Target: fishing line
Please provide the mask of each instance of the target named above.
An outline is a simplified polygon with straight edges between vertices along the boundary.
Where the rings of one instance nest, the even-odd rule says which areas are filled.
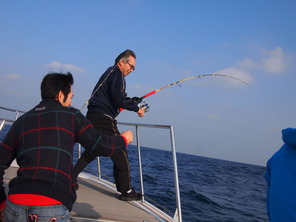
[[[280,128],[281,130],[283,128],[281,122],[279,120],[271,110],[266,104],[264,101],[262,102],[264,106],[269,113],[273,118]]]

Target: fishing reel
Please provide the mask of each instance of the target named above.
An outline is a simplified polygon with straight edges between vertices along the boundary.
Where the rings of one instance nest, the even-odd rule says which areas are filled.
[[[149,104],[144,101],[142,102],[138,105],[138,106],[143,109],[144,109],[145,112],[148,112],[150,108],[150,106],[148,105]]]

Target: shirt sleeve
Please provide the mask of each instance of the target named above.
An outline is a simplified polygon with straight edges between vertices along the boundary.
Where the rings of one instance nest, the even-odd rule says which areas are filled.
[[[6,199],[6,195],[4,185],[4,178],[5,170],[10,166],[12,162],[15,158],[15,151],[14,144],[15,139],[12,134],[13,134],[13,130],[11,128],[3,140],[0,144],[0,203],[4,201]]]

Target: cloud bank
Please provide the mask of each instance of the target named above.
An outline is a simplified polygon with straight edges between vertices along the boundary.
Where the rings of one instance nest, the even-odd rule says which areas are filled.
[[[238,78],[246,82],[251,85],[255,79],[253,75],[252,76],[252,71],[262,71],[268,74],[275,74],[280,75],[285,73],[290,66],[290,62],[289,57],[280,46],[276,48],[271,50],[263,50],[263,53],[259,54],[261,55],[259,59],[253,60],[250,58],[246,58],[240,61],[234,66],[223,69],[216,72],[215,73],[227,74]],[[232,82],[235,83],[235,81]]]
[[[71,64],[63,64],[59,62],[55,61],[54,61],[49,64],[46,66],[54,69],[65,70],[79,72],[84,72],[84,69],[78,66]]]
[[[269,73],[280,74],[284,72],[288,67],[289,66],[287,60],[286,56],[281,47],[277,47],[276,49],[267,51],[265,54],[266,54],[266,59],[265,57],[262,61],[262,65],[265,71]]]
[[[16,80],[21,78],[22,77],[18,74],[7,74],[9,75],[6,75],[5,74],[4,79],[11,80]]]

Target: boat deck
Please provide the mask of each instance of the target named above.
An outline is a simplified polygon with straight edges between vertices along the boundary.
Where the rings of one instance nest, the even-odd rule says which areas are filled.
[[[154,206],[145,201],[120,201],[118,198],[119,195],[116,190],[113,183],[100,179],[98,179],[94,176],[85,173],[81,173],[78,180],[79,188],[77,191],[77,199],[74,205],[71,214],[72,222],[102,221],[109,222],[107,221],[122,222],[139,222],[170,221],[174,221],[171,217],[164,213]],[[18,167],[11,167],[6,170],[4,177],[5,186],[7,191],[7,184],[16,174]]]

